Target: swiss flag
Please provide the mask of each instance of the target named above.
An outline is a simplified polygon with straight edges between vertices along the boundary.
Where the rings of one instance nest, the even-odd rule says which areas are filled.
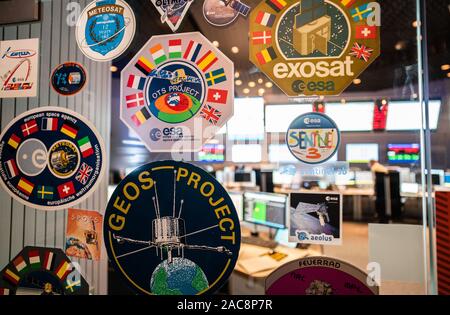
[[[60,198],[64,198],[71,195],[75,194],[75,189],[73,184],[71,180],[70,182],[65,183],[58,186],[57,188]]]
[[[207,102],[218,103],[222,104],[226,104],[227,100],[228,92],[227,90],[213,89],[209,89],[207,95]]]
[[[373,26],[364,25],[360,26],[356,26],[356,39],[376,39],[377,37],[377,30],[376,26]]]

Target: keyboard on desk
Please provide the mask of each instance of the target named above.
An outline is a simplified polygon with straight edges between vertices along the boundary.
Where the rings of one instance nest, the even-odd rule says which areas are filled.
[[[272,240],[267,240],[256,237],[246,236],[241,238],[242,243],[263,247],[264,247],[272,249],[276,248],[278,245],[278,243],[277,242]]]

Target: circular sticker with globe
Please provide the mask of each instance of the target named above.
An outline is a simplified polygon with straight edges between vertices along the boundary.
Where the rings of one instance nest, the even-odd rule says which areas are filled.
[[[118,57],[130,46],[135,34],[136,22],[134,13],[129,5],[124,0],[103,0],[90,2],[80,15],[76,27],[76,38],[78,46],[85,56],[96,61],[109,61]]]
[[[103,160],[105,158],[103,141],[94,126],[82,116],[68,109],[57,107],[44,107],[28,111],[15,118],[4,130],[0,137],[0,182],[3,188],[14,198],[27,206],[42,210],[58,210],[67,208],[79,203],[89,196],[98,186],[105,171]]]
[[[289,126],[286,136],[286,142],[290,151],[298,160],[307,164],[319,164],[327,161],[337,152],[340,142],[340,132],[335,122],[329,117],[321,113],[313,112],[315,113],[308,113],[298,116]]]
[[[87,79],[87,75],[85,70],[81,64],[73,62],[68,62],[60,65],[53,71],[51,78],[51,84],[54,90],[59,94],[65,96],[75,95],[83,89],[86,83]]]
[[[240,246],[240,228],[238,216],[231,199],[225,190],[213,177],[203,170],[191,164],[173,161],[160,161],[144,165],[136,169],[120,182],[110,199],[105,213],[104,230],[104,238],[109,258],[115,270],[122,275],[124,281],[136,292],[140,294],[171,295],[192,295],[212,293],[221,287],[232,273],[238,257]]]

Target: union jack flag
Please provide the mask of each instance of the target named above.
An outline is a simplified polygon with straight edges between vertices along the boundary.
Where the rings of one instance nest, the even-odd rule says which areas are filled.
[[[368,46],[362,45],[357,44],[359,43],[354,43],[353,47],[351,49],[350,55],[355,57],[359,59],[363,59],[366,63],[372,55],[373,49],[366,47]]]
[[[201,111],[200,114],[201,118],[202,117],[210,123],[214,125],[216,125],[218,121],[222,115],[220,111],[218,110],[217,110],[209,105],[205,105]]]
[[[78,181],[84,185],[86,184],[88,179],[90,176],[93,169],[92,167],[83,162],[75,178]]]

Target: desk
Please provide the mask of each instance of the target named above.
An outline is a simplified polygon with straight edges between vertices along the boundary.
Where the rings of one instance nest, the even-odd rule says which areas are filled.
[[[271,269],[251,274],[249,274],[240,266],[239,262],[249,258],[260,257],[271,250],[270,249],[242,243],[241,246],[239,257],[235,268],[230,278],[230,294],[253,295],[263,295],[265,292],[265,279],[271,272],[280,266],[290,261],[308,256],[321,256],[320,252],[315,250],[309,249],[304,250],[302,249],[290,248],[283,246],[278,246],[274,250],[288,255],[286,257],[276,263],[277,266]]]

